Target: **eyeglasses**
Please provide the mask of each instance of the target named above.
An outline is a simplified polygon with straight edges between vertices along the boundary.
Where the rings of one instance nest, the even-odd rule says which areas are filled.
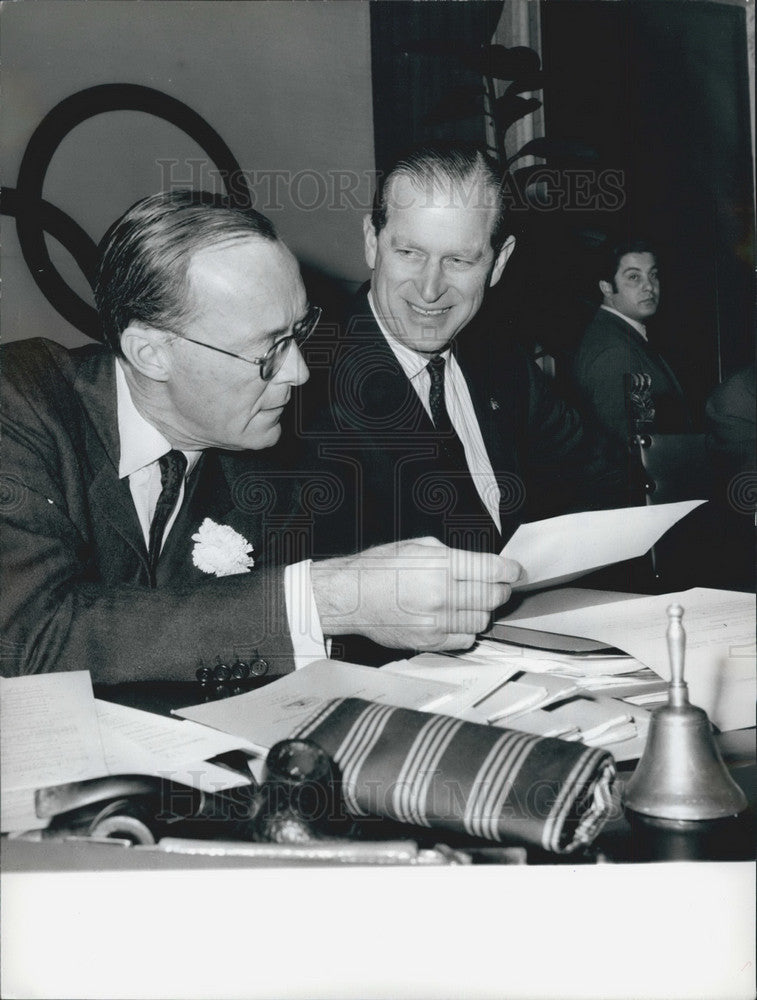
[[[276,341],[262,357],[254,358],[249,358],[203,342],[184,335],[176,333],[180,339],[251,364],[260,365],[260,376],[263,381],[270,381],[281,368],[292,342],[296,343],[299,348],[304,344],[316,328],[322,313],[321,307],[316,306],[310,306],[305,316],[293,326],[292,333]]]

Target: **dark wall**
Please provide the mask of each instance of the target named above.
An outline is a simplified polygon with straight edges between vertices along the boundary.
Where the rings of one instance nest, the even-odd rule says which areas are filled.
[[[674,0],[623,3],[548,0],[542,4],[543,60],[549,78],[545,93],[546,132],[550,138],[581,137],[595,146],[600,154],[597,168],[623,171],[624,204],[613,211],[586,213],[572,221],[602,231],[640,231],[662,243],[664,272],[661,307],[652,330],[695,402],[701,401],[718,379],[751,360],[754,352],[754,223],[745,11],[738,6]]]
[[[488,44],[500,18],[503,0],[468,0],[464,2],[408,2],[404,0],[370,3],[374,138],[377,169],[382,170],[406,149],[418,143],[439,139],[484,142],[485,136],[483,116],[461,117],[449,122],[429,123],[428,117],[445,94],[454,88],[481,86],[481,75],[466,67],[460,56],[466,48]],[[415,52],[416,43],[438,44],[437,51]]]

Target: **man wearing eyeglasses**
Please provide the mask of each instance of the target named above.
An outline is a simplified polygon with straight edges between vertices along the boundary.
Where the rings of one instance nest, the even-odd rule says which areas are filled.
[[[202,192],[172,192],[139,201],[106,234],[95,294],[105,345],[71,351],[39,338],[6,346],[3,361],[3,578],[4,674],[90,669],[93,681],[184,680],[228,664],[275,676],[324,655],[324,636],[358,632],[387,646],[448,649],[470,645],[494,608],[505,602],[519,569],[494,556],[454,551],[431,539],[374,548],[368,552],[311,564],[288,526],[302,516],[292,477],[258,481],[251,455],[278,442],[281,416],[294,387],[306,382],[309,374],[299,348],[318,322],[319,310],[308,304],[297,263],[265,217]]]

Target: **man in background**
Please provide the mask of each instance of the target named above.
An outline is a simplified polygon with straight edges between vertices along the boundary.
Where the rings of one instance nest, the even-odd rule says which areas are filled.
[[[689,414],[678,380],[668,364],[650,343],[646,323],[656,314],[660,299],[660,279],[657,253],[648,242],[637,240],[611,246],[604,255],[602,272],[599,281],[602,303],[583,336],[573,361],[573,379],[587,418],[609,433],[619,445],[626,447],[635,430],[631,416],[629,397],[632,374],[644,374],[650,376],[649,394],[654,411],[653,428],[659,432],[682,433],[689,429]]]
[[[300,349],[318,321],[318,310],[309,305],[296,261],[265,217],[203,192],[176,192],[149,197],[133,206],[106,234],[96,293],[104,343],[69,352],[53,341],[37,339],[9,344],[3,354],[3,470],[5,497],[2,548],[4,674],[89,669],[94,682],[193,679],[198,665],[253,662],[256,673],[282,674],[324,654],[324,636],[357,633],[389,647],[444,649],[466,648],[487,624],[492,610],[507,600],[519,567],[496,556],[451,550],[432,538],[311,564],[307,541],[289,527],[308,515],[295,476],[269,482],[253,458],[279,441],[281,417],[293,389],[309,377]]]

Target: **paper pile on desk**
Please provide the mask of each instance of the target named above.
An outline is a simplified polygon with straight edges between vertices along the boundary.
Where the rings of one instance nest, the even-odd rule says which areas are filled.
[[[455,689],[440,679],[432,680],[394,676],[371,667],[329,660],[318,660],[263,687],[231,698],[175,710],[175,714],[202,724],[244,738],[262,754],[279,741],[286,738],[321,705],[334,698],[354,697],[399,707],[430,710],[444,701]]]
[[[469,721],[603,747],[611,751],[618,761],[638,758],[642,752],[649,722],[649,713],[644,709],[596,693],[588,686],[595,683],[600,687],[608,679],[598,673],[588,677],[581,673],[581,664],[591,662],[590,673],[595,669],[596,660],[582,656],[570,658],[572,663],[566,664],[546,653],[539,657],[509,644],[482,640],[470,651],[454,655],[428,653],[386,665],[381,671],[401,674],[406,677],[438,678],[457,686],[457,690],[436,705],[436,711]],[[612,657],[613,669],[635,672],[639,665],[629,657]]]
[[[159,776],[213,793],[245,784],[248,778],[207,762],[209,758],[234,749],[248,749],[244,741],[203,727],[94,699],[89,671],[77,671],[0,679],[0,825],[3,832],[46,828],[50,820],[37,817],[34,805],[34,792],[39,788],[119,774],[142,774]]]
[[[581,636],[609,643],[631,655],[667,681],[671,675],[666,638],[668,605],[676,603],[684,608],[683,626],[686,633],[685,675],[691,702],[707,711],[712,723],[722,731],[754,726],[757,685],[754,630],[755,620],[755,595],[700,588],[658,596],[635,598],[528,618],[518,618],[518,626],[556,633]]]

